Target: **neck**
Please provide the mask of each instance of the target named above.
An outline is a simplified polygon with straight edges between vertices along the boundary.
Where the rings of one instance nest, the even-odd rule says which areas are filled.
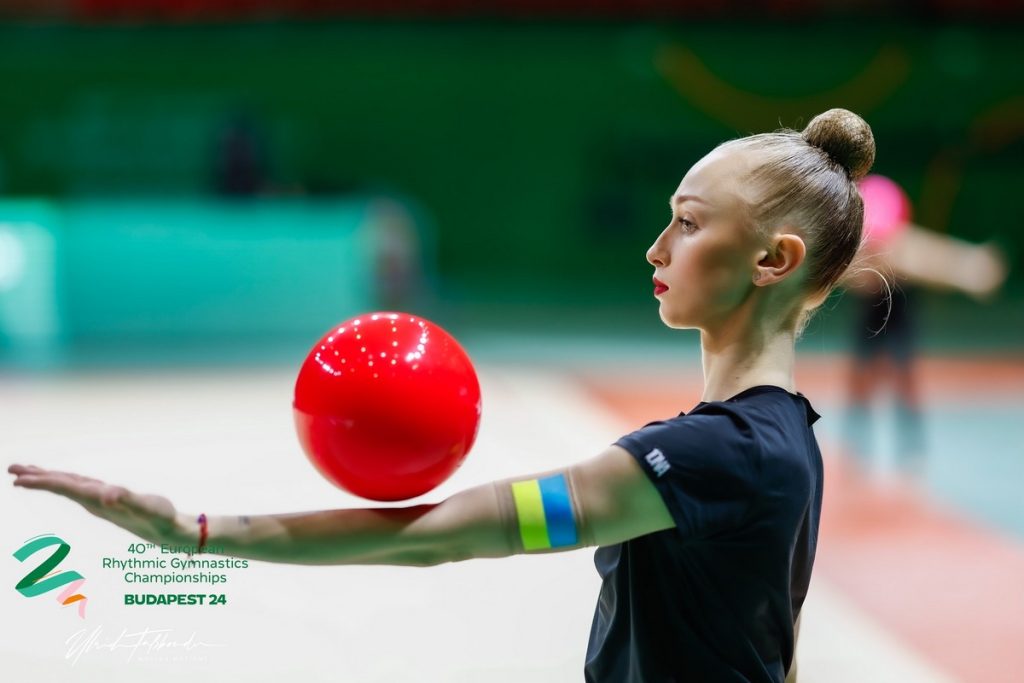
[[[794,373],[795,357],[795,331],[773,329],[762,321],[759,325],[750,319],[741,323],[733,323],[712,331],[705,329],[701,330],[702,357],[704,376],[704,386],[703,401],[719,401],[727,399],[751,387],[761,385],[774,385],[791,392],[796,392]]]

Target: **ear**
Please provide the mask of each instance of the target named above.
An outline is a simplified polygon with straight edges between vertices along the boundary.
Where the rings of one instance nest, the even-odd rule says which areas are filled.
[[[773,236],[767,250],[761,251],[753,276],[754,285],[763,286],[776,283],[791,275],[804,261],[806,254],[806,246],[802,238],[792,233],[781,233]]]

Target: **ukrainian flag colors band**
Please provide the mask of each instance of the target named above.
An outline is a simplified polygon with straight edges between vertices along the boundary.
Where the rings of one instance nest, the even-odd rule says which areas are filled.
[[[565,474],[557,474],[545,478],[516,482],[511,485],[522,542],[526,551],[571,546],[577,543],[577,529]]]

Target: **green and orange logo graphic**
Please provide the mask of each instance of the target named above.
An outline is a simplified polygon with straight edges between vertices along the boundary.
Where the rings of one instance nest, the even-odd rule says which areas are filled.
[[[35,553],[50,547],[55,547],[48,558],[22,578],[16,586],[16,590],[26,597],[34,597],[62,587],[67,586],[57,597],[57,601],[64,606],[78,602],[78,615],[84,619],[87,598],[78,591],[86,579],[74,570],[58,572],[53,571],[70,552],[71,546],[62,539],[52,534],[45,534],[30,539],[17,551],[13,555],[19,562],[23,562]]]

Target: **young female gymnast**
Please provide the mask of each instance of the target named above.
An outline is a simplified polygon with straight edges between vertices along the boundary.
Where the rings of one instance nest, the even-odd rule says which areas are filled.
[[[860,245],[864,207],[855,183],[874,162],[874,142],[869,125],[850,111],[834,109],[815,117],[801,133],[785,130],[738,139],[720,145],[690,168],[670,199],[671,219],[647,252],[662,321],[670,327],[700,330],[705,384],[702,400],[690,412],[649,424],[625,436],[597,456],[565,468],[476,486],[436,503],[387,508],[349,509],[245,517],[192,515],[178,512],[167,497],[141,494],[80,475],[12,464],[15,486],[53,491],[150,542],[218,547],[224,555],[295,564],[381,564],[427,566],[476,558],[556,552],[596,546],[595,563],[603,581],[590,635],[584,670],[585,681],[783,682],[793,663],[796,623],[807,591],[816,545],[822,490],[822,461],[812,427],[818,416],[794,383],[794,342],[803,324],[844,272]]]

